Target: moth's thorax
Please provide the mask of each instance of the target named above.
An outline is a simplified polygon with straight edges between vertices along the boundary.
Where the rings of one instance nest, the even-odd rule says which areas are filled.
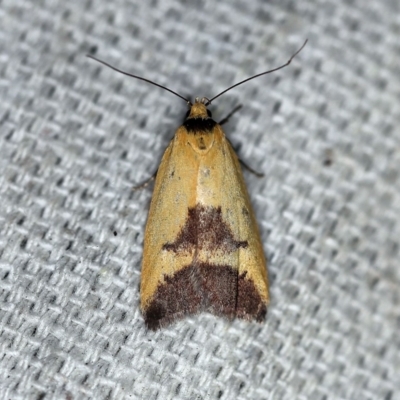
[[[214,143],[214,134],[210,133],[212,134],[206,134],[188,135],[187,139],[187,143],[191,146],[196,153],[205,155],[209,152],[212,147]]]
[[[191,148],[197,153],[201,155],[207,154],[213,146],[215,140],[215,136],[218,124],[213,120],[210,113],[204,103],[204,101],[196,99],[195,103],[190,106],[189,114],[184,123],[182,133],[185,137],[184,139]]]

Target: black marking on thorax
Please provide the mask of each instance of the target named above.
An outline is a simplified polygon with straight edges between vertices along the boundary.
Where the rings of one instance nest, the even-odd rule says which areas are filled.
[[[200,117],[196,118],[190,118],[186,119],[183,125],[189,133],[195,134],[198,133],[207,133],[211,132],[217,123],[216,121],[215,121],[211,118],[203,118]]]

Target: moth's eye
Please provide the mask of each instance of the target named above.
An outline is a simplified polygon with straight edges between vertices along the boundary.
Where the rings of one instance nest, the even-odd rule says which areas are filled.
[[[212,118],[212,114],[210,110],[207,109],[207,113],[208,117]]]

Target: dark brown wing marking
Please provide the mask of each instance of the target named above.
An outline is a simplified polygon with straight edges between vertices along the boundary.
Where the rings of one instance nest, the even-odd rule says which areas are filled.
[[[177,253],[184,252],[190,252],[194,249],[228,253],[236,250],[239,248],[244,248],[248,247],[248,241],[238,241],[234,239],[232,232],[228,225],[223,221],[221,207],[205,206],[198,204],[193,208],[189,208],[186,222],[181,231],[174,242],[164,244],[163,249]]]
[[[166,276],[164,283],[159,284],[152,300],[143,313],[147,327],[154,330],[180,319],[189,314],[193,314],[203,311],[207,311],[216,315],[232,319],[236,317],[248,320],[255,320],[261,323],[265,318],[267,310],[266,305],[262,300],[252,280],[246,279],[246,273],[239,275],[236,270],[227,265],[216,265],[198,262],[187,266],[179,270],[172,276]]]

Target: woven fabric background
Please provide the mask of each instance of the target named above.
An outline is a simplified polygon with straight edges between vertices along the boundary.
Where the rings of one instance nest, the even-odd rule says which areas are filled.
[[[400,4],[397,0],[343,1],[221,1],[45,0],[1,0],[0,5],[0,388],[1,399],[313,399],[400,399]],[[266,175],[263,179],[244,172],[269,262],[272,300],[265,325],[226,321],[207,314],[196,315],[157,332],[146,331],[138,306],[143,233],[153,186],[135,192],[131,188],[153,174],[165,148],[186,113],[185,102],[155,87],[119,74],[85,57],[88,52],[121,68],[166,85],[186,96],[211,97],[235,82],[286,62],[307,37],[310,41],[290,67],[237,88],[216,100],[211,108],[218,121],[240,102],[244,107],[224,128],[243,160]]]

